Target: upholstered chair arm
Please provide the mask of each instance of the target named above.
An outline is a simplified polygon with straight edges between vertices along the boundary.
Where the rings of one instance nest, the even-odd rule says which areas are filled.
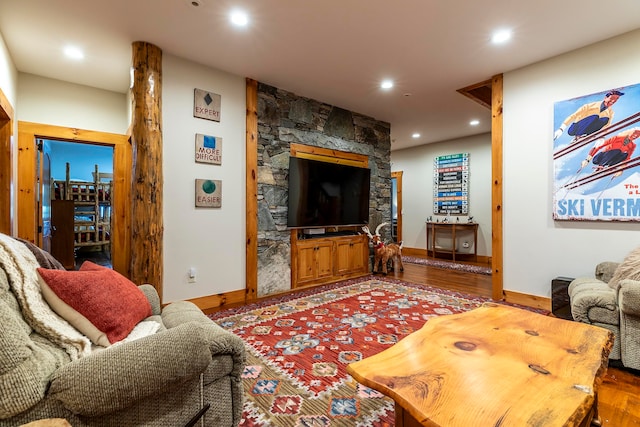
[[[243,341],[236,335],[224,329],[210,319],[193,303],[186,301],[178,301],[165,306],[162,312],[162,321],[165,327],[169,329],[174,328],[185,322],[194,322],[206,325],[209,336],[210,349],[213,357],[223,354],[231,356],[233,360],[233,368],[229,375],[237,377],[241,374],[245,364],[245,353]]]
[[[621,264],[617,262],[606,261],[598,264],[595,269],[595,277],[603,282],[608,283],[613,276],[617,267]]]
[[[68,409],[75,413],[86,416],[99,416],[123,409],[146,397],[165,393],[174,386],[187,382],[205,371],[212,359],[210,348],[210,332],[206,326],[196,323],[185,323],[171,329],[133,341],[115,345],[65,365],[52,374],[49,395],[58,400]]]
[[[161,305],[160,301],[159,296],[156,290],[152,285],[148,284],[144,284],[139,286],[138,285],[138,289],[143,292],[144,296],[148,299],[152,309],[152,315],[161,315]]]
[[[628,279],[620,281],[620,287],[618,297],[618,301],[621,311],[624,315],[640,317],[640,281],[636,281]]]
[[[569,289],[572,316],[574,320],[586,323],[598,323],[619,324],[618,311],[615,292],[609,288],[607,284],[596,279],[588,279],[577,279],[572,282]]]

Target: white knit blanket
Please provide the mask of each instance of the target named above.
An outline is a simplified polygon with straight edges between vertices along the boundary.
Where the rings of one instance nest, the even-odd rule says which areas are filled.
[[[5,272],[12,290],[19,304],[25,321],[37,332],[61,347],[69,354],[72,360],[91,354],[91,343],[89,339],[78,331],[65,320],[52,310],[41,294],[36,269],[40,266],[33,254],[22,242],[0,233],[0,266]]]

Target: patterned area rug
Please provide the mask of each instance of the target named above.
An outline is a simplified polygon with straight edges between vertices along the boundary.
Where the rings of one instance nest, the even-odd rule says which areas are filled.
[[[426,321],[435,316],[458,313],[474,308],[489,300],[386,278],[367,276],[360,278],[268,300],[239,308],[224,310],[208,316],[218,324],[241,337],[245,343],[248,357],[243,376],[245,395],[244,415],[241,425],[245,427],[288,426],[293,427],[368,426],[381,427],[394,425],[394,402],[376,391],[359,384],[345,372],[346,365],[384,350],[412,332],[422,327]]]
[[[440,268],[458,270],[473,273],[488,275],[492,275],[492,269],[489,267],[478,266],[469,264],[458,263],[450,261],[443,261],[403,255],[402,258],[403,262],[431,266]]]

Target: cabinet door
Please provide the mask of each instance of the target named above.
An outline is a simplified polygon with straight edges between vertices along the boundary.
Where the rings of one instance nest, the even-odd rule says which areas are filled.
[[[316,252],[316,245],[312,242],[306,242],[302,243],[299,243],[297,249],[297,282],[300,283],[313,280],[315,277]]]
[[[358,271],[366,271],[368,252],[368,243],[358,236],[354,238],[347,238],[336,241],[336,274],[346,274]]]
[[[333,274],[333,243],[330,241],[321,241],[316,246],[316,278],[322,278],[331,277]]]
[[[352,271],[368,272],[369,261],[369,246],[368,241],[362,238],[358,238],[352,243],[351,249]]]
[[[351,271],[353,263],[352,260],[352,249],[353,243],[351,239],[341,239],[336,242],[336,257],[335,261],[336,269],[336,275],[345,274]]]

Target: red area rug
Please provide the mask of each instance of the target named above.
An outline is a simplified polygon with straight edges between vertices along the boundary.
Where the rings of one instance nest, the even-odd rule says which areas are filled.
[[[380,352],[425,324],[431,317],[462,312],[476,307],[489,300],[386,278],[368,276],[360,279],[343,282],[212,314],[209,317],[224,328],[240,336],[246,344],[248,359],[243,375],[245,402],[242,426],[270,426],[313,427],[342,426],[394,426],[394,402],[373,390],[359,384],[345,372],[345,365]]]

